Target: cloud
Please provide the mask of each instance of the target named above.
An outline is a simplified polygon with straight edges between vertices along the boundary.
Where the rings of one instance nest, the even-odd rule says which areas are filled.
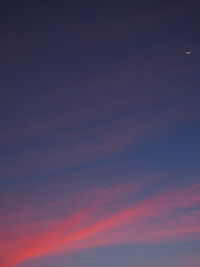
[[[137,54],[133,51],[120,57],[107,58],[99,70],[95,70],[92,66],[81,69],[81,78],[78,74],[79,70],[74,70],[75,76],[71,77],[61,77],[50,84],[44,84],[43,89],[27,90],[16,90],[10,89],[2,104],[3,114],[0,138],[1,155],[0,160],[2,166],[1,178],[16,177],[23,175],[38,174],[61,168],[69,168],[114,155],[128,148],[130,143],[135,145],[162,132],[164,124],[170,127],[188,118],[192,119],[198,114],[194,110],[198,99],[192,89],[199,87],[193,79],[187,79],[194,71],[194,66],[187,63],[174,47],[173,43],[167,43],[156,48],[156,54],[152,54],[149,50],[137,49]],[[189,89],[192,102],[183,94]],[[147,25],[151,19],[143,15]],[[31,81],[28,86],[32,87]],[[157,21],[157,16],[153,16]]]
[[[128,187],[120,186],[99,192],[94,200],[93,194],[87,193],[88,195],[85,208],[81,205],[74,214],[73,211],[68,212],[65,218],[55,218],[53,225],[49,224],[45,230],[32,233],[32,225],[26,222],[24,226],[29,227],[29,231],[24,233],[21,229],[21,236],[16,238],[9,237],[0,247],[5,259],[5,267],[15,266],[17,263],[43,256],[49,256],[53,254],[77,252],[83,249],[90,249],[101,246],[122,244],[172,242],[200,239],[200,213],[198,209],[200,202],[200,185],[197,184],[189,187],[172,190],[167,190],[157,193],[139,201],[137,200],[134,204],[130,202],[130,196],[134,199],[137,195],[137,190],[140,194],[144,189],[130,190],[131,185]]]
[[[169,111],[164,108],[157,110],[148,111],[148,114],[144,111],[137,112],[134,114],[116,117],[109,119],[101,120],[88,124],[83,123],[83,126],[75,127],[71,129],[65,129],[59,128],[55,131],[47,126],[44,132],[46,136],[41,137],[41,140],[34,140],[35,137],[31,136],[29,141],[25,141],[18,147],[26,147],[15,154],[12,147],[12,156],[1,160],[3,164],[1,174],[1,178],[15,177],[20,176],[38,174],[60,169],[65,169],[100,160],[110,158],[122,152],[134,147],[142,142],[160,134],[170,127],[187,119],[190,115],[184,111],[185,107],[179,106],[174,111],[173,106]],[[36,143],[36,147],[32,146]]]

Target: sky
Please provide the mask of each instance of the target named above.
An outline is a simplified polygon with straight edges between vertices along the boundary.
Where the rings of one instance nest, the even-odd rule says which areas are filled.
[[[200,140],[200,91],[200,39],[199,34],[200,22],[199,15],[200,7],[196,1],[132,1],[3,1],[0,11],[0,197],[0,267],[148,267],[200,267]]]

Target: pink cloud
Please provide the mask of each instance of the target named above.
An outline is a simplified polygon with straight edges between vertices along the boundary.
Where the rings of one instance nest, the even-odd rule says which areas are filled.
[[[82,207],[75,213],[71,212],[64,218],[57,218],[52,225],[50,222],[45,231],[36,231],[33,235],[33,230],[32,225],[27,222],[21,222],[21,236],[7,239],[0,247],[5,261],[0,266],[7,267],[15,266],[18,263],[40,257],[65,252],[75,252],[84,249],[91,249],[98,246],[137,243],[148,243],[186,241],[196,239],[200,239],[200,214],[197,209],[200,203],[200,185],[195,185],[190,187],[163,192],[147,198],[133,204],[123,200],[130,196],[134,197],[136,191],[126,187],[121,186],[104,190],[94,198],[93,193],[87,192],[86,197],[90,201],[86,203],[86,207]],[[23,226],[29,228],[29,231],[22,232]],[[142,187],[138,192],[142,192]]]

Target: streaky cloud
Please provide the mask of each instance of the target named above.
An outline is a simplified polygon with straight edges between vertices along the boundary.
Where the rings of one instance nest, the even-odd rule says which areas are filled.
[[[150,243],[160,243],[196,240],[200,240],[200,212],[198,209],[200,202],[200,185],[196,184],[188,187],[158,192],[153,195],[141,200],[137,200],[134,204],[124,201],[128,196],[133,198],[137,195],[137,191],[141,193],[144,188],[140,187],[134,188],[133,184],[128,187],[123,185],[99,191],[94,198],[94,192],[89,192],[83,197],[87,199],[85,208],[81,204],[79,211],[66,214],[65,218],[58,219],[44,231],[39,231],[33,234],[31,223],[29,226],[29,232],[21,233],[21,237],[13,238],[9,237],[0,248],[5,259],[4,267],[10,267],[22,262],[32,260],[39,257],[48,257],[55,254],[77,252],[84,249],[91,249],[97,247],[108,245]],[[27,220],[26,224],[30,223]]]

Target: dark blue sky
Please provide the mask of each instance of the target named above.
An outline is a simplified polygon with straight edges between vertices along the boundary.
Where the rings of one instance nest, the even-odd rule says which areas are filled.
[[[199,175],[200,141],[199,72],[200,68],[199,7],[197,1],[168,1],[164,3],[144,1],[133,3],[122,1],[89,1],[3,1],[0,12],[0,115],[1,122],[0,137],[0,239],[0,267],[93,266],[157,267],[161,266],[184,267],[199,267],[200,229],[200,182]],[[184,52],[192,50],[190,56]]]

